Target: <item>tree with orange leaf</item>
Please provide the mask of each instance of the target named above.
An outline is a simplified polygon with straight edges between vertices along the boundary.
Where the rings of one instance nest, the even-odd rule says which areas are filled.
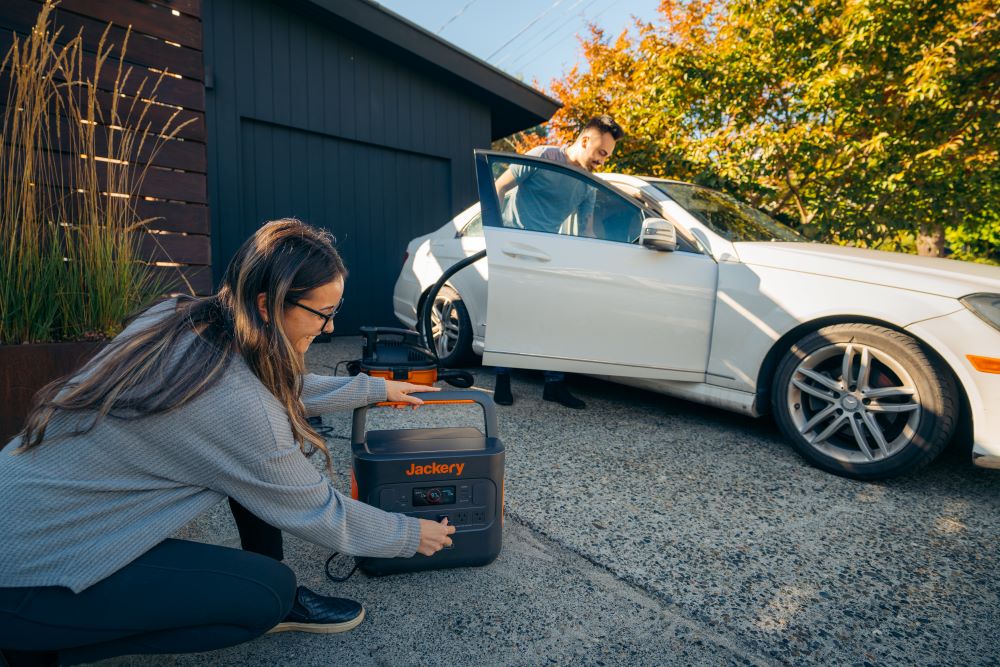
[[[637,23],[635,34],[610,38],[595,27],[582,41],[583,61],[550,87],[564,104],[547,126],[547,137],[527,139],[518,147],[571,141],[581,123],[595,114],[611,113],[628,133],[607,165],[608,170],[685,179],[725,189],[794,224],[816,239],[887,248],[919,247],[924,254],[941,254],[946,235],[959,256],[970,240],[996,238],[1000,233],[1000,27],[996,5],[990,0],[800,0],[662,0],[656,23]],[[974,244],[972,254],[1000,259],[997,248]]]

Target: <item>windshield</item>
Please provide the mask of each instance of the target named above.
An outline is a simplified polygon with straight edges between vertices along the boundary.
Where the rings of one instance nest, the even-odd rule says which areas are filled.
[[[715,232],[731,242],[752,241],[781,241],[804,242],[808,240],[803,236],[764,213],[724,193],[704,187],[676,182],[650,181],[652,185],[675,201],[688,212]]]

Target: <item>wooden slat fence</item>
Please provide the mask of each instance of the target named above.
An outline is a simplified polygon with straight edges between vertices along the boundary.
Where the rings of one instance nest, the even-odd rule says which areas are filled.
[[[144,253],[170,283],[171,290],[187,291],[183,275],[197,294],[212,292],[210,225],[208,209],[204,71],[202,48],[201,0],[171,0],[155,3],[138,0],[62,0],[54,14],[54,27],[63,29],[60,40],[64,43],[81,33],[88,59],[84,67],[91,67],[100,37],[110,22],[112,26],[107,39],[119,49],[130,26],[131,32],[123,61],[133,69],[126,92],[137,95],[139,81],[148,77],[147,88],[161,72],[166,72],[154,97],[159,104],[150,108],[145,120],[161,125],[180,108],[179,121],[194,119],[173,140],[166,142],[151,160],[148,148],[138,155],[138,168],[149,169],[134,205],[141,218],[154,218],[142,243]],[[42,3],[38,0],[3,0],[0,4],[0,53],[7,53],[16,32],[20,37],[30,32]],[[107,109],[112,99],[109,92],[120,51],[115,50],[105,68],[108,76],[101,78],[99,102]],[[66,145],[59,146],[61,161],[69,168],[75,157]],[[10,85],[6,77],[0,77],[0,113]],[[108,132],[99,128],[97,134],[97,153],[106,148]],[[119,107],[128,107],[132,101],[129,97],[119,99]]]

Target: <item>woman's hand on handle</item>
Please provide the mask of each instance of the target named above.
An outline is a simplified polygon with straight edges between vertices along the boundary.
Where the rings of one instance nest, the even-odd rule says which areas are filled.
[[[433,392],[440,391],[439,388],[426,385],[416,384],[398,381],[386,380],[387,401],[397,403],[405,403],[410,404],[415,407],[424,403],[421,399],[411,396],[408,394],[420,392]]]
[[[455,527],[449,524],[446,517],[440,523],[424,519],[419,519],[420,523],[420,539],[417,551],[426,556],[430,556],[444,548],[452,545],[452,541],[450,537],[455,531]]]

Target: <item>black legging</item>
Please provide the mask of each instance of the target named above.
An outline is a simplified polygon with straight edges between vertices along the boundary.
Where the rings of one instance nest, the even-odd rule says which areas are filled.
[[[257,517],[237,502],[230,498],[229,504],[238,529],[243,550],[267,556],[276,560],[283,560],[283,540],[281,530],[268,524]]]
[[[61,664],[89,662],[121,655],[199,652],[235,645],[258,637],[285,618],[294,603],[296,584],[294,572],[275,558],[281,558],[281,533],[236,504],[231,503],[246,551],[169,538],[114,574],[77,594],[64,587],[0,588],[0,648],[9,651],[57,651]],[[266,556],[249,552],[264,549]]]

